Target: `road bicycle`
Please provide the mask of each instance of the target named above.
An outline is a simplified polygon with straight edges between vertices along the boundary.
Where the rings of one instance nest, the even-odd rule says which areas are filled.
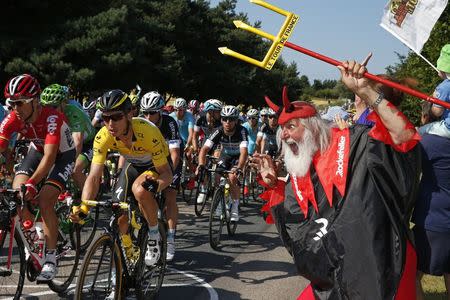
[[[157,264],[148,267],[143,260],[147,249],[148,231],[147,223],[139,211],[136,201],[132,196],[126,202],[115,203],[110,200],[98,201],[83,200],[82,203],[91,207],[98,207],[104,209],[111,210],[111,218],[108,226],[100,236],[93,241],[86,253],[79,275],[75,292],[75,299],[124,299],[130,289],[134,288],[136,295],[138,299],[152,299],[156,297],[163,282],[166,266],[166,257],[167,247],[166,230],[167,226],[161,213],[158,222],[161,239],[161,254]],[[128,217],[128,234],[120,234],[118,219],[124,212]],[[158,195],[157,200],[161,211],[164,207],[163,198]]]
[[[8,294],[8,289],[15,288],[14,299],[19,299],[22,293],[25,277],[31,282],[35,281],[40,272],[45,261],[45,256],[46,244],[43,238],[36,241],[35,237],[31,236],[30,232],[24,229],[23,221],[21,215],[22,208],[27,205],[32,212],[34,209],[22,199],[26,188],[23,185],[21,191],[13,189],[0,189],[0,289],[5,289],[1,294]],[[56,250],[56,257],[58,273],[54,280],[47,282],[50,289],[58,293],[64,292],[72,282],[76,272],[80,256],[79,247],[79,229],[77,225],[71,223],[68,218],[70,211],[70,207],[64,204],[57,204],[56,214],[59,222],[57,243]],[[35,223],[39,220],[39,210],[35,210],[36,214]]]
[[[208,169],[207,171],[211,173],[216,173],[220,175],[219,186],[215,188],[211,206],[209,222],[209,239],[210,245],[214,250],[218,251],[224,225],[226,225],[227,231],[229,236],[233,236],[235,234],[238,223],[231,221],[231,210],[232,202],[230,192],[230,185],[227,174],[234,173],[233,171]]]

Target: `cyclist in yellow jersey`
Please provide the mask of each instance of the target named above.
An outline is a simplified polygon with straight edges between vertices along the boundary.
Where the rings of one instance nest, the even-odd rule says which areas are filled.
[[[154,265],[159,259],[161,250],[157,216],[158,207],[153,193],[148,191],[141,186],[145,180],[151,181],[157,192],[161,191],[170,185],[172,181],[172,172],[167,160],[168,152],[168,147],[159,129],[149,121],[141,118],[132,118],[131,101],[126,93],[120,90],[112,90],[104,94],[99,101],[98,105],[103,114],[104,127],[101,128],[94,139],[93,150],[94,154],[89,175],[86,180],[82,195],[83,200],[95,199],[99,188],[108,149],[116,150],[125,157],[126,162],[120,174],[112,195],[113,201],[126,201],[127,196],[131,191],[138,202],[139,207],[149,226],[149,235],[147,251],[145,255],[145,263],[149,266]],[[157,179],[146,174],[147,170],[153,170],[159,174]]]

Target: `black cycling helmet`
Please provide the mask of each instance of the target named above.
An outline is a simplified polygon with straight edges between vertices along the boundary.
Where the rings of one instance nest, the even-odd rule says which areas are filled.
[[[129,97],[126,93],[119,89],[115,89],[104,93],[99,99],[97,104],[98,110],[99,108],[102,112],[109,111],[122,111],[127,112],[131,111],[132,105],[131,101]]]

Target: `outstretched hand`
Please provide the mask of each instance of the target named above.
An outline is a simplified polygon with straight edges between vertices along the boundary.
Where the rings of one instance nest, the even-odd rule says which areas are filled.
[[[250,163],[250,166],[256,169],[257,171],[261,176],[263,180],[267,185],[272,186],[276,184],[277,178],[277,177],[273,161],[271,157],[269,155],[265,154],[259,154],[257,153],[252,156]]]

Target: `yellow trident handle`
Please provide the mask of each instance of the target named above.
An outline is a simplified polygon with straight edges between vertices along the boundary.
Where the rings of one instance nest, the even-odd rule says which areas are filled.
[[[275,36],[253,27],[239,20],[233,22],[236,27],[254,33],[272,41],[273,42],[269,50],[262,61],[259,61],[255,59],[239,53],[226,47],[222,47],[218,48],[221,53],[225,55],[228,55],[266,69],[270,71],[280,55],[285,43],[286,43],[299,19],[298,15],[292,13],[272,5],[262,0],[250,0],[251,3],[257,4],[282,15],[286,16],[285,20],[277,35]]]

